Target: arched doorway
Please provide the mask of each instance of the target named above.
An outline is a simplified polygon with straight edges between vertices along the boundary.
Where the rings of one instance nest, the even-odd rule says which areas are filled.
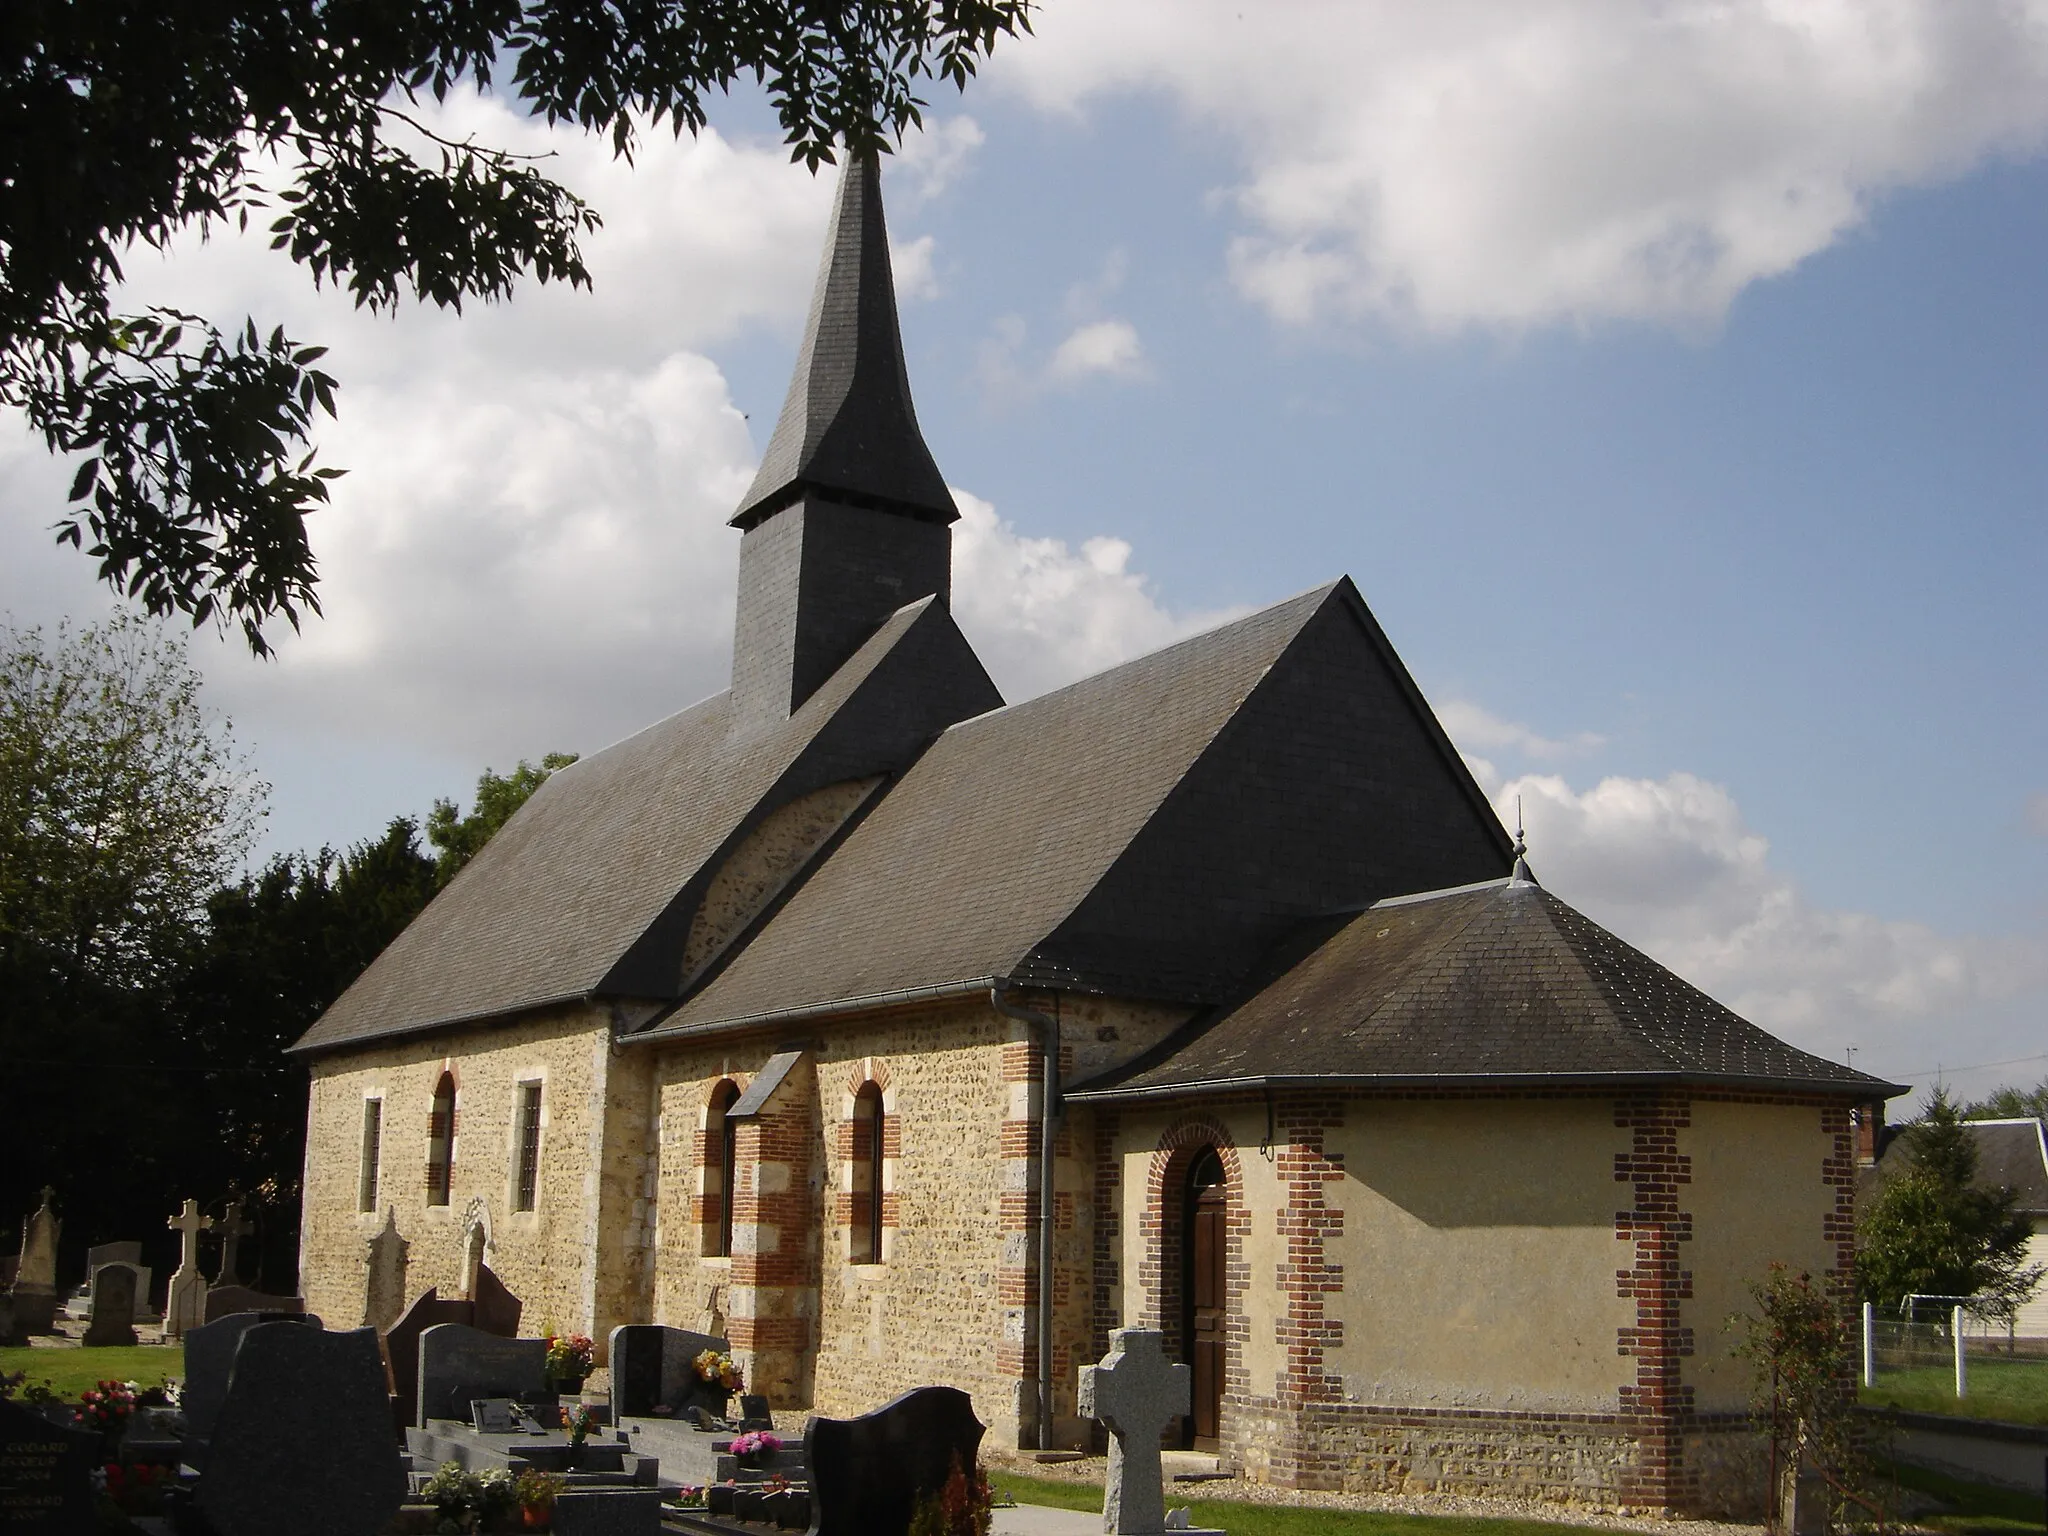
[[[1225,1373],[1226,1267],[1226,1175],[1218,1150],[1211,1146],[1201,1148],[1190,1162],[1183,1192],[1180,1293],[1182,1300],[1181,1337],[1191,1376],[1191,1411],[1185,1423],[1184,1444],[1194,1450],[1217,1451]]]

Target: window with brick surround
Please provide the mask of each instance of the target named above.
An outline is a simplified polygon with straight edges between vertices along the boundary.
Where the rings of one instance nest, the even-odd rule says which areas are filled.
[[[427,1204],[446,1207],[450,1201],[456,1113],[456,1088],[452,1074],[443,1072],[435,1091],[429,1120],[426,1174]]]
[[[879,1264],[882,1258],[884,1142],[885,1118],[882,1091],[877,1082],[863,1082],[854,1099],[850,1156],[850,1262],[857,1264]]]
[[[530,1212],[537,1207],[538,1158],[541,1130],[542,1084],[536,1080],[518,1084],[514,1206],[515,1211]]]
[[[365,1098],[363,1115],[358,1209],[362,1212],[375,1212],[379,1203],[379,1179],[381,1143],[382,1098]]]
[[[729,1257],[732,1251],[733,1229],[733,1194],[735,1187],[735,1127],[726,1114],[739,1097],[738,1087],[730,1080],[723,1080],[713,1088],[707,1105],[702,1145],[702,1253],[710,1257]]]

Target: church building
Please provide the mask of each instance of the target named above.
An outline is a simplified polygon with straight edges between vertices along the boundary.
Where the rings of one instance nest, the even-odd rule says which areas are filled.
[[[857,1414],[923,1383],[962,1387],[1003,1445],[1083,1445],[1075,1375],[1122,1325],[1158,1327],[1193,1371],[1194,1408],[1176,1434],[1252,1479],[1302,1488],[1488,1491],[1679,1512],[1735,1507],[1761,1495],[1761,1468],[1725,1323],[1774,1259],[1845,1284],[1853,1261],[1854,1118],[1899,1089],[1771,1038],[1576,912],[1536,881],[1349,578],[1024,703],[1006,705],[949,612],[952,497],[917,425],[904,366],[876,166],[843,172],[793,382],[757,477],[733,518],[741,549],[731,687],[555,774],[294,1047],[312,1073],[300,1272],[309,1308],[334,1322],[386,1324],[428,1284],[460,1295],[484,1261],[523,1299],[528,1332],[659,1322],[728,1334],[750,1382],[785,1413]]]

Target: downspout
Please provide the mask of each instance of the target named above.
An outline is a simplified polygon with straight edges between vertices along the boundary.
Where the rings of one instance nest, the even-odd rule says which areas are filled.
[[[1008,1001],[1010,983],[998,981],[990,989],[991,1004],[999,1014],[1037,1030],[1043,1057],[1037,1249],[1037,1449],[1054,1450],[1053,1389],[1053,1248],[1056,1177],[1055,1151],[1059,1100],[1060,1025],[1055,1017]]]

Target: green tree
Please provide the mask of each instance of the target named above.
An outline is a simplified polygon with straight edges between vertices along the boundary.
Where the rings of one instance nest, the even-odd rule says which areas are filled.
[[[577,754],[546,753],[538,767],[522,760],[510,775],[502,776],[487,768],[478,780],[473,809],[464,817],[455,801],[436,799],[427,821],[427,837],[437,851],[438,882],[445,886],[553,773],[577,761]]]
[[[334,380],[315,366],[322,353],[248,320],[227,325],[169,310],[119,315],[110,296],[128,249],[163,246],[182,230],[267,219],[274,247],[369,308],[387,308],[406,293],[444,307],[505,298],[521,276],[589,285],[578,242],[599,216],[525,157],[431,133],[413,109],[456,89],[495,90],[531,115],[603,133],[629,159],[641,131],[701,129],[707,96],[749,76],[766,86],[794,155],[816,168],[838,145],[874,154],[920,118],[922,81],[964,85],[998,38],[1028,26],[1026,0],[618,0],[9,0],[0,17],[0,402],[19,408],[52,451],[79,456],[60,536],[97,559],[102,577],[155,613],[234,619],[258,654],[268,650],[264,621],[319,608],[304,516],[327,499],[330,476],[307,452],[317,411],[334,412]]]
[[[1963,1119],[1971,1120],[2026,1118],[2048,1119],[2048,1077],[2031,1088],[2024,1089],[2009,1085],[2000,1088],[1985,1099],[1970,1103],[1962,1111]]]
[[[2016,1210],[2017,1194],[2009,1186],[1983,1187],[1976,1182],[1978,1162],[1975,1145],[1954,1102],[1937,1087],[1919,1121],[1904,1130],[1906,1168],[1885,1181],[1863,1215],[1859,1231],[1858,1282],[1862,1297],[1882,1306],[1895,1307],[1911,1294],[1980,1298],[1991,1315],[2007,1316],[2034,1293],[2044,1269],[2025,1263],[2032,1224]]]
[[[165,1213],[155,1209],[176,1168],[183,1069],[165,1004],[204,938],[206,899],[239,867],[262,813],[265,787],[242,766],[227,723],[205,711],[181,640],[130,614],[80,629],[0,629],[0,1061],[7,1063],[8,1097],[0,1126],[0,1211],[21,1211],[44,1180],[58,1183],[69,1200],[67,1244],[147,1232],[90,1230],[110,1211],[143,1213],[160,1229]]]

